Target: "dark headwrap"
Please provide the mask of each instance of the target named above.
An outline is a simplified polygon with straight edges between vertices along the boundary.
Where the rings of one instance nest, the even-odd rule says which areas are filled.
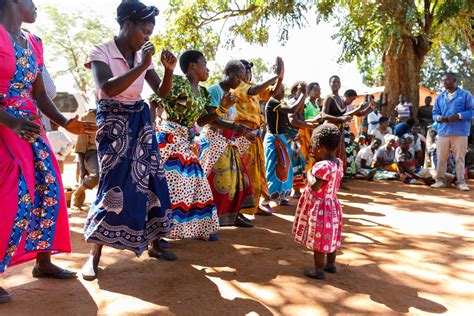
[[[252,69],[254,65],[253,62],[250,62],[246,60],[242,59],[240,61],[244,66],[247,70],[251,70]]]
[[[159,14],[159,10],[154,6],[147,6],[139,1],[137,0],[123,0],[117,9],[117,22],[121,25],[127,20],[134,22],[155,22],[155,17]]]

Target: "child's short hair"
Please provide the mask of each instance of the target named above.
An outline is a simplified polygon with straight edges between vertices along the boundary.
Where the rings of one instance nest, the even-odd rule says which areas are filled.
[[[334,124],[326,123],[317,127],[314,131],[311,138],[311,144],[314,149],[319,145],[320,146],[325,147],[329,150],[335,150],[339,147],[340,143],[340,132],[338,128]]]

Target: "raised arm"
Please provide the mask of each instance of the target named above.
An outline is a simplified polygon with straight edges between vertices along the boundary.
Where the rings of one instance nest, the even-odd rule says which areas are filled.
[[[249,89],[247,93],[249,95],[257,95],[261,93],[275,83],[276,83],[276,85],[272,92],[272,95],[281,88],[282,83],[284,78],[284,65],[283,61],[281,57],[277,57],[277,61],[275,66],[275,70],[277,73],[272,77],[266,81],[258,85],[254,86],[250,88]]]
[[[300,94],[300,96],[296,99],[294,103],[290,104],[285,103],[283,102],[280,107],[279,110],[284,113],[288,114],[293,113],[297,113],[303,109],[305,105],[306,93],[306,87],[298,87]]]
[[[372,112],[373,112],[373,110],[370,105],[370,104],[365,105],[367,106],[362,106],[366,104],[361,104],[363,105],[359,105],[358,108],[355,109],[358,110],[354,115],[360,117],[367,115]]]
[[[166,98],[168,95],[172,87],[172,78],[173,74],[177,61],[176,57],[172,53],[167,50],[163,50],[161,54],[161,62],[165,69],[163,80],[161,80],[155,70],[151,69],[146,72],[145,79],[153,91],[157,95],[161,98]]]
[[[274,76],[262,83],[258,85],[251,87],[248,91],[248,95],[257,95],[259,94],[266,89],[267,89],[277,81],[279,77],[280,76],[276,75]]]
[[[112,97],[120,94],[132,85],[150,66],[152,62],[152,57],[155,51],[153,44],[149,42],[144,45],[142,52],[142,61],[138,65],[122,75],[115,78],[110,68],[106,63],[99,61],[92,61],[91,66],[94,78],[99,87],[107,96]]]

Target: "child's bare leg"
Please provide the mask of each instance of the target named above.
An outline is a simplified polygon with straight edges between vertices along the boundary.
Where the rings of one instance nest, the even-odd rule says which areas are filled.
[[[325,268],[324,266],[324,271],[328,272],[329,273],[336,273],[337,271],[335,264],[336,256],[336,251],[327,254],[327,262]]]
[[[313,269],[308,269],[304,270],[304,275],[308,277],[319,279],[323,279],[325,278],[325,274],[323,270],[325,261],[325,254],[321,252],[315,251],[314,252],[314,262],[315,268]]]

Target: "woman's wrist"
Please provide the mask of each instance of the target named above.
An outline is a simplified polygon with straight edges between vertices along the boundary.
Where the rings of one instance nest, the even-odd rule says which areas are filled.
[[[66,128],[66,127],[68,124],[72,119],[69,119],[63,116],[62,115],[61,123],[58,123],[58,125],[64,128]]]
[[[14,126],[16,119],[16,117],[11,115],[7,113],[5,113],[6,115],[2,117],[2,119],[0,123],[6,126],[7,128],[12,129],[16,126]]]
[[[220,117],[225,115],[227,113],[228,109],[227,109],[221,105],[221,107],[220,105],[217,109],[216,107],[215,113],[219,116],[220,116]]]

